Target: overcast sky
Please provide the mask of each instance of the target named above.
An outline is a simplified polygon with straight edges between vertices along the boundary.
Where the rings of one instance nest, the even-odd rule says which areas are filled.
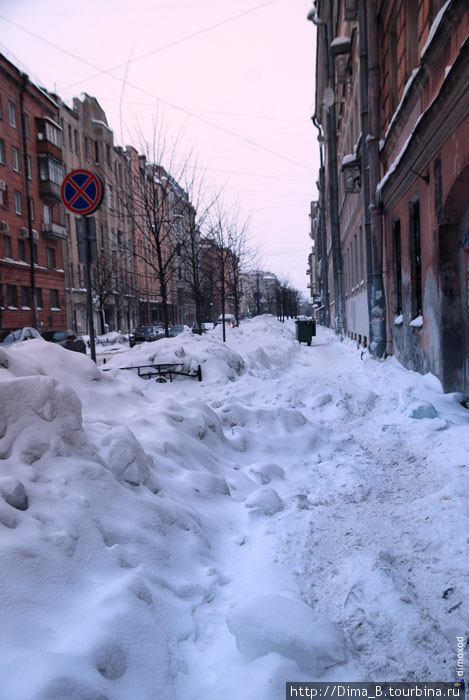
[[[260,248],[263,268],[289,278],[293,285],[306,294],[307,256],[310,250],[308,203],[317,197],[318,154],[316,132],[310,120],[314,101],[314,60],[315,28],[306,19],[312,0],[82,0],[72,3],[61,0],[0,0],[1,51],[39,83],[58,92],[66,102],[84,92],[96,97],[105,111],[117,145],[132,143],[138,147],[138,131],[151,140],[156,113],[159,126],[178,142],[178,151],[194,153],[210,187],[223,188],[228,205],[237,200],[243,216],[250,216],[250,239]]]

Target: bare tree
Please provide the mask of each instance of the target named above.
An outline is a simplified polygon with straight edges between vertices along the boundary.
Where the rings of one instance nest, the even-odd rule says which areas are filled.
[[[145,155],[139,155],[134,148],[127,148],[128,166],[124,185],[130,189],[131,197],[122,195],[126,216],[131,221],[136,244],[132,246],[132,251],[137,259],[137,277],[144,280],[143,296],[147,299],[148,309],[150,305],[150,296],[160,299],[161,320],[165,330],[165,335],[169,337],[169,325],[175,321],[176,302],[174,301],[176,277],[180,253],[181,230],[185,222],[191,220],[193,212],[186,193],[179,184],[185,172],[187,161],[177,162],[175,145],[169,148],[165,137],[156,135],[155,127],[153,142],[145,144]]]
[[[225,318],[227,299],[229,291],[229,270],[232,265],[230,258],[234,255],[230,249],[229,220],[221,205],[220,200],[218,200],[211,213],[208,235],[206,241],[208,249],[207,253],[213,266],[213,272],[215,280],[215,287],[219,297],[222,320],[222,327],[223,342],[226,342],[226,335]]]
[[[284,321],[285,317],[292,318],[298,315],[301,303],[302,296],[300,291],[292,287],[288,279],[284,279],[283,281],[278,281],[275,287],[275,297],[277,314],[278,320]]]
[[[204,279],[203,251],[206,245],[203,240],[204,231],[209,227],[209,220],[210,212],[218,200],[219,195],[208,196],[203,177],[196,181],[195,173],[197,168],[194,166],[186,169],[184,187],[188,201],[181,227],[178,233],[177,252],[180,257],[180,271],[187,293],[193,302],[195,309],[195,318],[199,328],[204,320],[208,320],[206,307],[210,302],[211,295]]]
[[[96,262],[91,269],[91,285],[93,298],[93,302],[99,314],[101,334],[106,333],[105,322],[105,314],[106,308],[113,297],[115,289],[115,276],[113,268],[105,254],[101,253]]]
[[[242,269],[249,263],[253,256],[247,245],[247,237],[248,221],[240,222],[238,209],[237,207],[231,212],[227,222],[227,247],[231,254],[228,256],[227,277],[229,294],[231,294],[236,322],[239,326],[240,309],[240,305],[243,293],[242,282]]]

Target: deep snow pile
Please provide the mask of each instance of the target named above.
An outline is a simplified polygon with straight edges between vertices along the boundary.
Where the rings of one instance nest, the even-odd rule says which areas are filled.
[[[221,343],[221,329],[199,337],[190,333],[136,347],[112,358],[105,373],[84,356],[36,339],[0,352],[0,554],[2,561],[0,577],[0,700],[140,700],[227,697],[234,700],[283,698],[286,680],[454,680],[456,635],[467,635],[467,562],[467,414],[454,395],[443,395],[437,380],[405,371],[393,359],[377,364],[325,331],[310,349],[295,342],[292,326],[264,316],[228,330],[226,344]],[[189,368],[202,365],[203,383],[181,377],[163,386],[117,368],[148,362],[178,362]]]

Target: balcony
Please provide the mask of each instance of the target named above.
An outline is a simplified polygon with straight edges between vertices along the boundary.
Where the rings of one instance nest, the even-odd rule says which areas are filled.
[[[51,180],[41,180],[39,183],[39,191],[41,198],[52,204],[61,203],[61,186],[57,184]]]
[[[62,240],[67,238],[67,231],[65,227],[61,225],[53,223],[42,223],[42,232],[45,237],[55,240]]]
[[[52,204],[61,203],[61,186],[64,175],[64,169],[62,163],[50,157],[39,154],[38,157],[39,181],[39,191],[41,197]]]
[[[37,150],[39,154],[50,156],[58,161],[62,161],[62,152],[63,144],[62,129],[60,125],[50,118],[46,116],[36,119],[37,129]]]

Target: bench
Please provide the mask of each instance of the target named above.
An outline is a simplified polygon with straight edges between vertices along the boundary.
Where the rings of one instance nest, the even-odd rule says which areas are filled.
[[[138,376],[144,379],[151,379],[152,377],[156,377],[156,381],[162,383],[166,383],[167,381],[166,377],[168,377],[171,383],[174,375],[186,376],[198,379],[199,382],[202,381],[202,373],[200,364],[197,366],[197,370],[187,372],[181,371],[182,364],[170,363],[161,363],[159,364],[136,365],[117,368],[121,370],[132,370],[137,369]],[[101,368],[105,371],[108,371],[112,368]]]

